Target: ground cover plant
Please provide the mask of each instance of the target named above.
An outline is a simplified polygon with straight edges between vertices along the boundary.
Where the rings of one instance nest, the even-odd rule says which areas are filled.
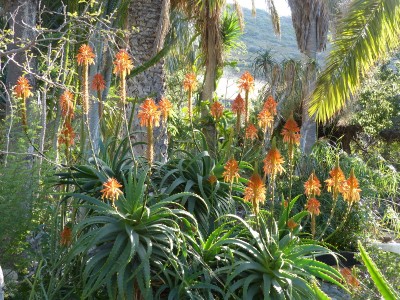
[[[11,299],[330,299],[325,290],[326,284],[334,285],[344,294],[361,297],[371,291],[388,296],[398,294],[398,283],[393,282],[393,269],[379,259],[376,266],[362,245],[377,236],[388,234],[395,239],[399,237],[398,192],[399,174],[391,163],[395,156],[381,150],[388,159],[359,150],[364,137],[354,140],[353,154],[333,135],[318,136],[315,116],[322,122],[340,109],[350,91],[342,91],[339,103],[317,97],[329,74],[325,70],[314,93],[310,90],[318,72],[307,44],[303,44],[296,15],[305,8],[295,1],[290,1],[299,48],[310,60],[305,64],[287,60],[282,68],[267,56],[258,60],[256,69],[267,77],[265,89],[257,92],[252,70],[244,71],[236,82],[234,97],[219,99],[214,92],[230,50],[236,47],[241,25],[239,5],[226,6],[224,1],[199,1],[189,7],[185,1],[171,1],[171,15],[168,7],[158,7],[150,14],[147,1],[73,1],[67,4],[46,2],[32,7],[43,26],[28,26],[23,11],[0,2],[0,7],[15,12],[4,19],[4,38],[0,40],[0,57],[4,67],[2,131],[0,207],[5,217],[1,217],[0,264],[6,270],[18,270],[18,278],[10,282],[6,279],[5,296]],[[344,268],[341,251],[358,252],[367,268]],[[369,7],[352,0],[350,12],[343,20]],[[275,31],[279,32],[279,22],[273,1],[268,1]],[[315,51],[323,49],[327,34],[320,31]],[[345,22],[338,30],[337,48],[341,45],[340,33],[346,32]],[[385,13],[384,31],[395,16]],[[314,1],[322,14],[328,9],[322,1]],[[364,287],[359,283],[363,275],[373,278]],[[317,115],[308,115],[308,99]],[[323,257],[330,257],[335,263],[325,263]],[[398,11],[399,5],[389,1],[392,8]],[[143,43],[151,35],[153,42]],[[340,89],[341,82],[330,89]]]

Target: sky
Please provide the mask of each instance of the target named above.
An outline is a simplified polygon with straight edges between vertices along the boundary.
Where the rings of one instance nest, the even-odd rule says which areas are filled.
[[[279,15],[282,16],[290,16],[291,14],[290,8],[289,8],[286,0],[274,0],[275,5]],[[265,0],[255,0],[256,9],[257,8],[266,10],[267,5]],[[244,7],[251,9],[251,0],[239,0],[239,2],[243,8]],[[231,3],[234,1],[232,0],[227,1]]]

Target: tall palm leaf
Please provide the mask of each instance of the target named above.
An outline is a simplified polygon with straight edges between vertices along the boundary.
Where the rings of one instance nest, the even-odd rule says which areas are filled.
[[[315,115],[316,119],[321,122],[325,122],[336,113],[345,106],[347,100],[355,93],[360,86],[362,79],[370,68],[378,59],[383,58],[392,50],[399,46],[400,24],[400,2],[397,0],[355,0],[350,4],[347,15],[343,17],[341,24],[337,31],[337,37],[333,44],[333,49],[329,55],[326,68],[319,77],[316,83],[316,87],[310,98],[310,106],[309,111],[310,115]]]

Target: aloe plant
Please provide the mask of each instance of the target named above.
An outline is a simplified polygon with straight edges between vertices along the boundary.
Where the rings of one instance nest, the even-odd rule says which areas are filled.
[[[260,217],[254,225],[234,215],[229,217],[237,220],[239,225],[242,229],[241,235],[224,240],[223,244],[230,248],[235,258],[230,265],[221,268],[217,271],[226,275],[225,287],[226,291],[225,299],[229,299],[235,295],[247,299],[319,299],[324,294],[315,283],[315,276],[346,289],[339,281],[344,279],[336,269],[321,262],[314,260],[316,256],[329,253],[333,254],[330,250],[312,241],[304,241],[289,233],[280,238],[277,224],[270,230],[264,217]]]
[[[400,299],[400,295],[394,290],[380,271],[367,252],[362,245],[360,241],[358,241],[358,247],[360,251],[361,257],[371,277],[382,296],[386,300],[391,300]]]
[[[115,208],[93,197],[83,194],[72,194],[74,198],[82,200],[81,206],[86,207],[90,214],[73,228],[76,239],[67,255],[61,260],[59,264],[69,264],[78,258],[83,262],[81,279],[83,283],[82,298],[87,298],[105,287],[110,299],[141,297],[145,299],[152,299],[154,286],[159,284],[156,279],[161,271],[166,268],[174,270],[173,266],[181,247],[181,230],[185,228],[197,227],[197,221],[179,205],[176,200],[183,197],[192,196],[187,193],[177,194],[168,197],[151,195],[146,184],[147,172],[138,173],[130,172],[128,178],[124,178],[124,192],[115,203]]]

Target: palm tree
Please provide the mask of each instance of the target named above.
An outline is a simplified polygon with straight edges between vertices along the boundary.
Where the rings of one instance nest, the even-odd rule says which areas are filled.
[[[316,77],[315,60],[316,62],[316,53],[325,49],[327,39],[328,27],[328,13],[326,4],[324,0],[287,0],[292,12],[292,20],[296,35],[299,50],[306,55],[307,59],[306,85],[304,84],[302,116],[301,137],[300,145],[303,154],[309,154],[317,138],[316,125],[314,118],[309,116],[308,111],[309,104],[306,100],[308,95],[312,90]]]
[[[324,70],[318,78],[315,89],[310,98],[310,103],[309,114],[315,116],[317,121],[325,122],[343,108],[351,96],[355,94],[360,86],[362,79],[377,60],[385,57],[400,44],[400,1],[396,0],[354,0],[350,4],[347,10],[348,11],[338,23],[340,24],[337,29],[336,38],[333,42],[332,49],[327,59],[327,64]]]
[[[127,28],[136,28],[130,37],[128,42],[134,62],[136,66],[141,66],[156,56],[164,46],[164,42],[169,26],[170,0],[131,0],[129,4]],[[164,60],[162,57],[142,72],[132,77],[128,78],[127,83],[128,88],[127,93],[128,97],[134,97],[138,99],[143,99],[147,97],[153,97],[158,103],[165,94],[165,79]],[[158,144],[155,147],[157,160],[166,161],[168,144],[166,126],[161,126],[155,133],[155,140]]]

